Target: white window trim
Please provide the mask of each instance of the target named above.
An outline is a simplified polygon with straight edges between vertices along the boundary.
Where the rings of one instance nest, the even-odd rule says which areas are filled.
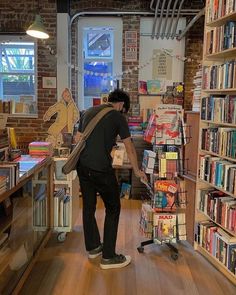
[[[122,18],[118,17],[105,17],[101,18],[97,17],[84,17],[79,19],[78,24],[78,67],[79,71],[83,70],[83,27],[114,27],[114,45],[113,66],[113,74],[122,72],[122,43],[123,25]],[[78,74],[78,105],[80,110],[84,109],[84,89],[83,87],[84,83],[83,74]],[[98,59],[101,61],[103,59]]]
[[[37,39],[31,37],[27,35],[0,35],[0,42],[32,42],[34,43],[35,57],[35,90],[34,92],[37,109],[38,111],[38,60],[37,55],[38,57],[37,46]],[[32,118],[38,118],[38,112],[35,114],[29,114],[25,113],[19,114],[9,114],[8,113],[9,117],[13,117]],[[20,72],[16,73],[19,74],[19,73]]]

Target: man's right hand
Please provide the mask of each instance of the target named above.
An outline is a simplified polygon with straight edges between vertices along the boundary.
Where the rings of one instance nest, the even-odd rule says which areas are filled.
[[[141,179],[145,182],[148,182],[148,179],[146,175],[142,170],[139,170],[135,172],[134,170],[134,172],[136,177]]]

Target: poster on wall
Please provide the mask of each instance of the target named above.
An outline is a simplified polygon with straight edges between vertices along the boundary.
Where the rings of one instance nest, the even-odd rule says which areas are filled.
[[[159,79],[172,80],[172,57],[166,53],[162,50],[158,49],[154,49],[153,52],[153,56],[155,56],[154,60],[153,58],[152,69],[152,76],[153,80]],[[167,50],[171,53],[172,53],[172,50]]]
[[[125,61],[137,61],[137,31],[126,31],[125,34]]]

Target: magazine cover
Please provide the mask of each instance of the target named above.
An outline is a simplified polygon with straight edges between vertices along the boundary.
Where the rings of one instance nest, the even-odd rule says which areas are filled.
[[[153,237],[157,242],[159,241],[160,243],[164,241],[170,241],[175,243],[176,241],[176,215],[174,214],[163,213],[159,214],[154,214],[153,219],[154,228]]]
[[[175,211],[176,209],[176,205],[175,203],[177,195],[177,184],[173,181],[175,180],[156,180],[154,183],[154,208],[156,212],[167,211]]]
[[[178,105],[166,104],[161,104],[156,107],[156,138],[155,143],[158,144],[162,144],[181,145],[182,143],[182,128],[181,128],[183,113],[182,107]]]

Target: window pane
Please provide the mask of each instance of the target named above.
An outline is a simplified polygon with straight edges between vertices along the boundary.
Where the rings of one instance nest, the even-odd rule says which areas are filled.
[[[14,96],[25,95],[25,94],[30,95],[34,95],[35,80],[33,75],[4,75],[2,76],[3,84],[3,98],[5,98]]]
[[[19,44],[18,46],[13,44],[11,45],[3,45],[2,43],[1,50],[2,62],[2,66],[0,69],[2,72],[19,71],[29,71],[29,70],[33,71],[34,69],[34,46],[32,45]]]
[[[85,30],[85,36],[84,40],[85,44],[84,43],[85,54],[85,58],[112,58],[113,56],[112,51],[113,37],[113,33],[114,32],[103,29],[105,30],[95,30],[89,29],[91,30]]]
[[[100,94],[109,92],[112,88],[112,82],[110,76],[111,78],[112,72],[112,62],[85,62],[84,65],[85,74],[84,75],[84,95],[87,96],[93,96],[93,97],[102,95]]]

